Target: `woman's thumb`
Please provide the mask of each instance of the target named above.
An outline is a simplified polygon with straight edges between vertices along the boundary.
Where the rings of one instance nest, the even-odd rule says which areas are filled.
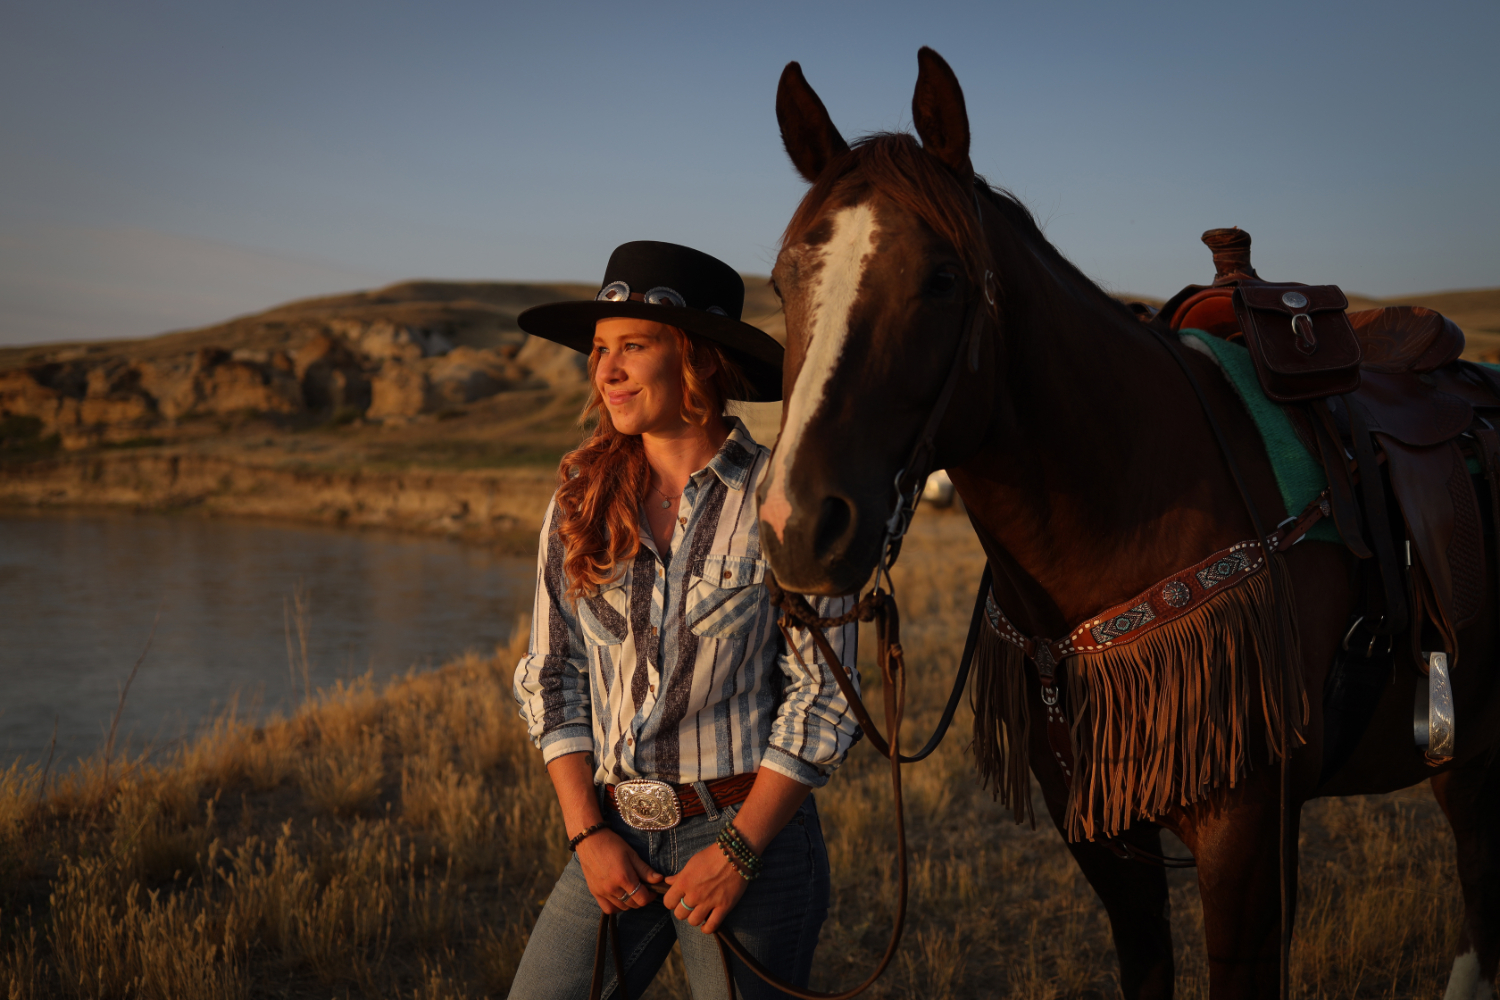
[[[640,856],[632,852],[630,858],[631,862],[638,877],[647,882],[653,884],[660,882],[663,876],[650,867]]]

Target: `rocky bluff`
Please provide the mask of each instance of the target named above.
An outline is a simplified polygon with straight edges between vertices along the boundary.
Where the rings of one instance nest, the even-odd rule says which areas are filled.
[[[583,359],[574,353],[525,336],[514,323],[516,314],[535,303],[592,295],[591,286],[484,283],[408,282],[373,291],[300,301],[215,326],[139,340],[0,350],[0,413],[8,439],[30,436],[70,451],[150,438],[167,441],[221,432],[226,423],[256,416],[291,425],[347,420],[398,421],[452,410],[506,391],[576,384],[584,377]]]

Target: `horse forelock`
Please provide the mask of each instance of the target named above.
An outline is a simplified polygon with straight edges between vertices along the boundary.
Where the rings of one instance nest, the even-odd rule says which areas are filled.
[[[874,133],[855,140],[849,150],[829,165],[803,198],[783,234],[781,244],[783,248],[795,246],[819,235],[816,230],[833,211],[880,196],[919,218],[958,253],[971,280],[977,283],[991,267],[988,246],[979,228],[973,195],[943,163],[922,148],[917,139],[908,133]]]

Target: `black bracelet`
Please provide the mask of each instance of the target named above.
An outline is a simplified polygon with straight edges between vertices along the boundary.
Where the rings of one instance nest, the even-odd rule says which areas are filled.
[[[592,835],[608,828],[609,824],[604,820],[587,828],[570,839],[568,846],[570,852],[576,853],[577,847],[583,840]]]

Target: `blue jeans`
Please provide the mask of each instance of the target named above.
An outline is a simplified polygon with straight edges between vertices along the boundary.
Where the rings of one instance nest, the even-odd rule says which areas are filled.
[[[752,882],[724,923],[753,957],[781,979],[800,986],[807,985],[819,932],[828,910],[830,883],[826,848],[811,795],[763,853],[763,874]],[[511,988],[510,1000],[584,1000],[588,994],[601,909],[589,891],[576,854],[562,873],[537,920]],[[695,1000],[727,998],[728,992],[716,938],[677,918],[658,900],[621,914],[617,919],[629,998],[639,1000],[677,941]],[[630,828],[606,802],[603,813],[611,826],[655,871],[676,875],[694,854],[711,844],[738,811],[738,805],[685,820],[671,831],[647,832]],[[745,1000],[785,997],[731,956],[736,991]],[[613,950],[606,959],[605,998],[618,996]]]

